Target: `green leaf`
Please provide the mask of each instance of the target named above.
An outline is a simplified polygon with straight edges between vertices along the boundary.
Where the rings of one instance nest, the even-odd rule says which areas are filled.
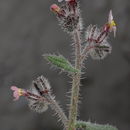
[[[76,129],[77,128],[76,130],[118,130],[117,128],[109,125],[102,125],[94,123],[82,121],[78,121],[76,125]]]
[[[76,69],[75,69],[68,60],[64,57],[60,55],[59,56],[53,55],[49,55],[45,54],[47,55],[43,55],[48,62],[49,60],[49,64],[50,63],[56,67],[62,69],[64,71],[75,73],[78,73],[80,71]]]

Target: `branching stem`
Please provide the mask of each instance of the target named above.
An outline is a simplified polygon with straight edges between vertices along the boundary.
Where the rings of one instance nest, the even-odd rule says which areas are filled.
[[[90,52],[88,51],[96,46],[93,45],[91,46],[86,46],[83,51],[81,55],[81,59],[80,57],[81,61],[81,64],[85,59],[86,57],[88,52]]]

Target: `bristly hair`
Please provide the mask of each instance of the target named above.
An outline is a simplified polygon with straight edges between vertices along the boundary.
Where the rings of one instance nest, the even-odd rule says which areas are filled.
[[[39,76],[36,80],[33,81],[33,84],[30,91],[30,95],[36,95],[41,98],[39,98],[35,100],[34,100],[30,98],[28,99],[29,101],[29,105],[30,109],[39,113],[46,111],[48,108],[49,105],[53,111],[54,109],[55,114],[58,115],[59,120],[63,123],[64,127],[66,126],[67,122],[67,118],[59,104],[56,102],[55,97],[52,93],[50,84],[49,83],[47,79],[43,76]]]
[[[92,48],[88,50],[88,54],[91,54],[89,55],[93,58],[91,59],[97,60],[104,59],[107,55],[111,53],[112,48],[110,44],[108,43],[107,38],[108,40],[108,36],[107,32],[103,32],[101,27],[101,29],[100,29],[95,25],[89,25],[86,31],[85,37],[86,39],[86,49],[87,47],[90,48],[88,47]]]
[[[48,102],[47,102],[43,99],[45,98],[39,100],[35,100],[37,101],[29,99],[29,105],[30,109],[36,112],[40,113],[45,112],[48,108]]]
[[[35,80],[34,80],[31,88],[30,89],[30,93],[32,93],[37,95],[42,98],[40,98],[37,100],[31,100],[33,99],[29,98],[29,105],[30,109],[39,113],[46,111],[48,108],[49,102],[46,98],[45,94],[49,92],[50,90],[50,85],[48,81],[45,77],[41,76],[39,77]]]

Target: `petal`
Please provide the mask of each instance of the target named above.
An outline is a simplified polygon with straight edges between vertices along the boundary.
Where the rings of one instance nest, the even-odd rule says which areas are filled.
[[[20,89],[15,86],[13,86],[12,85],[11,90],[13,90],[13,96],[15,101],[19,99],[19,91],[18,93],[19,90]]]
[[[13,94],[14,97],[18,97],[19,95],[18,91],[15,91]]]
[[[19,99],[19,96],[18,96],[14,98],[14,102],[15,101]]]
[[[112,10],[110,10],[108,19],[108,23],[112,23],[111,22],[113,19]]]
[[[115,37],[116,37],[116,33],[117,29],[115,25],[113,28],[114,36]]]
[[[19,99],[19,96],[18,96],[14,98],[14,102],[15,101]]]
[[[15,91],[19,89],[15,86],[13,86],[12,85],[11,90]]]

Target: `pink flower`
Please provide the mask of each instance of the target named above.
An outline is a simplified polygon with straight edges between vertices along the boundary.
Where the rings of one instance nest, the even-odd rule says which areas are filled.
[[[19,99],[20,96],[24,96],[26,93],[26,91],[20,88],[15,87],[17,86],[12,86],[11,89],[13,92],[14,99],[15,101]]]

